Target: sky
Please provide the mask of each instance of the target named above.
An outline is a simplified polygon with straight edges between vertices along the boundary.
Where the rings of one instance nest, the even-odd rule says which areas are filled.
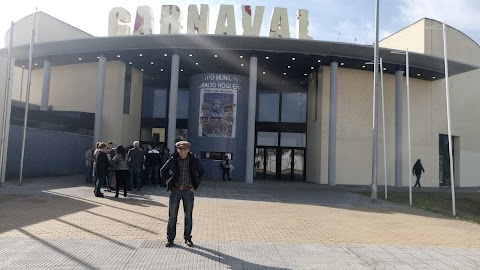
[[[220,4],[234,5],[236,18],[237,34],[241,34],[241,5],[264,6],[265,10],[260,36],[267,36],[273,7],[283,7],[288,9],[291,38],[296,36],[296,13],[298,9],[307,9],[309,13],[309,34],[315,40],[331,41],[372,45],[375,38],[375,0],[297,0],[269,1],[263,0],[247,1],[231,0],[222,2],[211,0],[177,0],[173,1],[159,0],[95,0],[69,1],[47,0],[17,0],[13,1],[2,1],[0,11],[0,48],[4,43],[4,36],[9,27],[11,21],[15,22],[37,10],[42,11],[94,36],[108,36],[108,14],[113,7],[122,7],[129,11],[133,20],[138,6],[150,6],[153,10],[157,34],[160,29],[159,25],[161,5],[177,4],[183,14],[183,34],[185,32],[188,4],[208,4],[210,8],[209,33],[214,33]],[[480,14],[480,0],[380,0],[379,33],[380,40],[425,17],[441,21],[461,31],[480,44],[480,24],[477,19]],[[133,30],[133,21],[129,24]]]

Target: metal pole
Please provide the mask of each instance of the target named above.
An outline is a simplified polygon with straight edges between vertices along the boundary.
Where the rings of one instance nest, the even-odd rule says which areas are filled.
[[[451,184],[452,204],[452,208],[453,216],[456,216],[455,197],[455,187],[454,174],[453,159],[452,146],[451,123],[450,112],[449,91],[448,70],[447,49],[447,45],[446,26],[444,21],[443,24],[443,31],[444,53],[445,73],[446,95],[447,116],[448,134],[449,148],[450,170]]]
[[[382,105],[382,111],[383,131],[383,142],[384,162],[384,169],[385,189],[385,199],[389,198],[388,197],[387,192],[387,186],[388,182],[387,180],[387,176],[386,149],[386,140],[385,113],[384,94],[384,90],[383,71],[383,62],[381,57],[380,59],[381,81],[381,85]]]
[[[5,83],[4,102],[2,121],[2,133],[1,137],[0,158],[0,178],[1,176],[0,183],[4,182],[3,175],[5,168],[3,165],[4,157],[5,146],[6,128],[9,123],[7,118],[9,99],[10,85],[11,67],[12,57],[13,35],[14,27],[14,23],[12,20],[10,30],[10,38],[8,50],[7,68],[6,73]]]
[[[373,105],[373,132],[372,155],[372,184],[371,199],[376,201],[377,197],[377,167],[378,145],[378,120],[377,116],[378,104],[378,72],[379,54],[378,56],[379,32],[378,30],[379,26],[379,0],[376,0],[375,19],[375,33],[374,56],[374,82]]]
[[[22,65],[22,67],[21,80],[19,100],[21,101],[23,89],[24,73],[24,69]]]
[[[407,78],[406,82],[407,86],[407,105],[408,137],[408,160],[409,164],[407,167],[409,170],[408,174],[409,176],[409,202],[411,206],[412,204],[412,174],[410,170],[410,166],[412,166],[411,157],[411,134],[410,113],[410,99],[409,72],[409,52],[407,47],[406,52],[406,74]]]
[[[22,183],[23,175],[24,157],[25,149],[26,134],[28,115],[29,100],[31,85],[32,62],[33,54],[33,50],[35,31],[36,12],[35,12],[32,32],[31,35],[30,47],[29,56],[29,61],[27,81],[26,97],[24,117],[24,122],[23,133],[21,153],[21,158],[19,178],[19,184],[21,187]]]

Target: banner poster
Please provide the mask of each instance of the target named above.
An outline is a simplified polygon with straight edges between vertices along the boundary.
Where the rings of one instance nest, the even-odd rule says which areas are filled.
[[[199,136],[206,137],[216,137],[235,138],[236,122],[237,90],[213,88],[201,88],[200,91]]]

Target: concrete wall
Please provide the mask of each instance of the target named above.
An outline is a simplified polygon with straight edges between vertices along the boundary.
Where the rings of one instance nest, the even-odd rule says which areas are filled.
[[[85,172],[85,160],[84,155],[86,151],[91,145],[93,138],[88,136],[28,128],[27,130],[23,177],[38,177],[67,175],[80,174]],[[7,158],[6,178],[18,178],[20,168],[21,148],[23,133],[23,127],[11,126],[10,129],[9,139],[10,145]]]
[[[36,12],[35,27],[35,35],[34,39],[35,43],[44,42],[48,42],[93,37],[93,36],[68,24],[42,12]],[[33,28],[34,18],[34,13],[21,19],[15,23],[14,35],[13,42],[14,46],[30,44],[31,36],[31,32]],[[5,41],[4,46],[7,47],[10,40],[10,32],[5,33]]]

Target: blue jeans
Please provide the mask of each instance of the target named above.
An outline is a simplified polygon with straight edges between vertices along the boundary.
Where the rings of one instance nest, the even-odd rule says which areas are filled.
[[[88,183],[92,183],[93,177],[92,175],[93,171],[93,167],[91,166],[86,166],[85,169],[85,182]]]
[[[173,189],[170,195],[169,200],[169,215],[167,231],[167,239],[174,241],[176,234],[176,226],[179,207],[181,199],[183,202],[183,207],[185,216],[184,225],[184,240],[191,240],[192,222],[192,218],[194,202],[194,192],[190,190]]]
[[[151,167],[147,167],[146,172],[147,170],[147,183],[151,183],[155,185],[158,185],[158,180],[159,174],[158,176],[159,170],[159,166],[149,166]],[[153,180],[152,178],[153,175]]]
[[[419,188],[421,188],[420,181],[420,179],[421,175],[419,174],[415,176],[417,177],[417,179],[414,187],[416,187],[418,184]]]
[[[139,189],[141,188],[141,169],[139,168],[130,168],[129,171],[129,177],[128,188],[131,189],[133,185],[133,179],[135,179],[136,188]]]
[[[114,170],[108,170],[107,178],[106,183],[107,188],[111,188],[112,178],[114,174]]]

